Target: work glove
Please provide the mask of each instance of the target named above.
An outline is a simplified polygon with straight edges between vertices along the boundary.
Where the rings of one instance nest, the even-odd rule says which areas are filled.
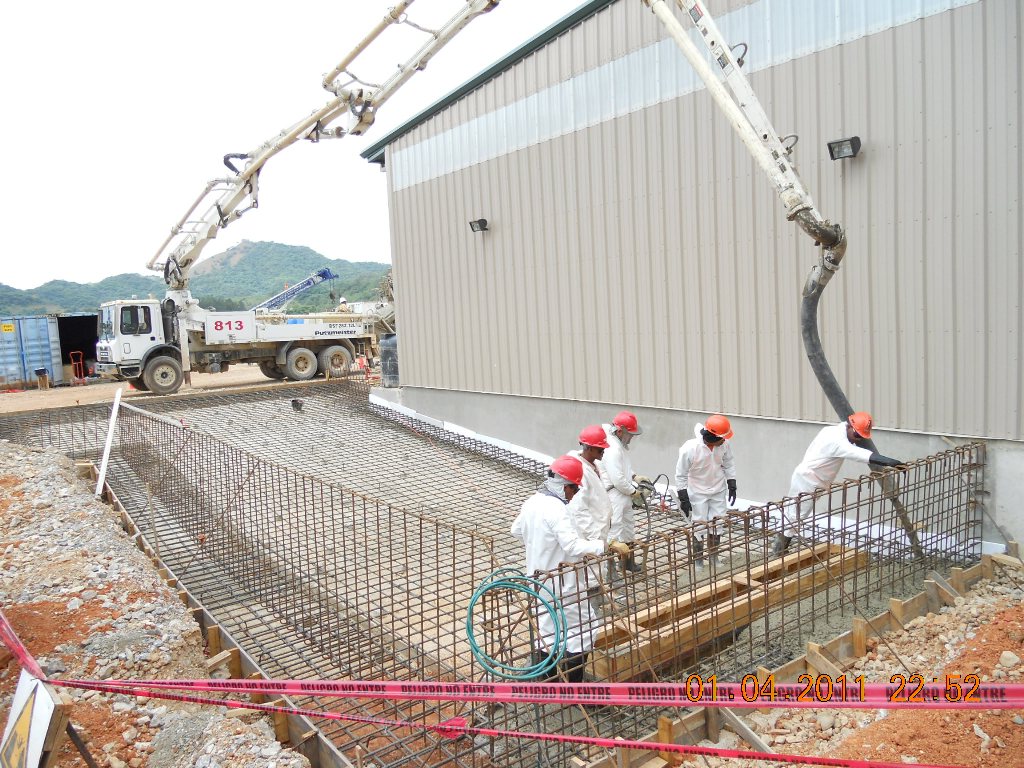
[[[888,467],[901,468],[905,468],[905,465],[902,461],[873,452],[869,458],[869,463]]]
[[[687,489],[680,489],[677,493],[678,495],[680,507],[686,517],[690,518],[692,511],[692,505],[689,499]]]
[[[627,557],[632,553],[629,544],[619,541],[613,540],[608,543],[608,551],[616,554],[622,557]]]
[[[735,479],[727,479],[728,492],[727,501],[729,505],[734,505],[737,497],[737,484]]]
[[[633,476],[634,481],[639,485],[644,485],[653,486],[653,482],[649,477],[641,475],[635,474]]]

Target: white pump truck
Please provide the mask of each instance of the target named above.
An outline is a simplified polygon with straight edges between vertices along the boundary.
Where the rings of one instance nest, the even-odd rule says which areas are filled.
[[[494,8],[499,0],[470,0],[438,30],[424,29],[407,18],[406,12],[415,0],[404,0],[391,9],[369,34],[324,78],[323,85],[333,96],[325,105],[248,153],[226,155],[223,162],[233,175],[209,181],[146,266],[162,272],[168,287],[164,300],[120,300],[102,304],[95,371],[104,377],[131,381],[136,387],[158,394],[172,394],[190,380],[190,371],[219,372],[236,363],[256,362],[267,377],[306,380],[320,372],[332,376],[345,375],[356,356],[377,356],[377,326],[387,329],[392,309],[385,303],[369,316],[342,312],[289,315],[259,307],[245,312],[217,312],[202,308],[189,290],[190,271],[205,246],[224,228],[258,205],[259,173],[268,160],[294,143],[363,134],[373,123],[377,109],[475,17]],[[427,34],[427,41],[385,82],[374,86],[351,73],[350,66],[389,26],[403,24]],[[328,127],[347,113],[347,127]],[[342,73],[349,79],[343,83],[337,82]]]
[[[281,316],[246,313],[215,313],[200,308],[188,289],[189,272],[204,246],[223,228],[258,205],[258,175],[267,160],[301,139],[312,141],[362,134],[373,124],[377,109],[474,18],[495,8],[500,0],[464,0],[459,11],[438,30],[425,29],[409,20],[406,11],[416,0],[397,3],[357,46],[323,79],[323,87],[334,96],[322,107],[249,153],[226,155],[224,163],[235,175],[210,181],[147,266],[162,271],[169,288],[164,302],[113,302],[103,306],[103,337],[96,352],[99,373],[130,379],[157,393],[175,392],[191,370],[217,371],[233,361],[257,360],[267,375],[299,379],[313,377],[328,351],[373,346],[368,320],[330,316],[306,316],[302,324],[290,324]],[[789,159],[795,139],[779,137],[741,69],[742,58],[737,59],[701,1],[674,0],[696,29],[696,37],[709,51],[712,63],[701,52],[665,0],[637,0],[650,8],[669,32],[779,194],[789,219],[794,221],[822,248],[804,287],[800,327],[808,359],[824,391],[841,419],[854,412],[825,359],[817,329],[817,305],[822,291],[840,265],[848,243],[840,226],[822,218]],[[365,82],[351,72],[351,64],[391,25],[407,25],[428,34],[427,42],[380,85]],[[347,114],[347,127],[329,127],[335,120]],[[196,219],[192,215],[205,204],[205,211]]]

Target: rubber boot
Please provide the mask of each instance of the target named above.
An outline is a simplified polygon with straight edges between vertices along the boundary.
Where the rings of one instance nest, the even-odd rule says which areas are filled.
[[[630,573],[636,574],[642,572],[643,568],[636,563],[634,554],[635,550],[635,544],[632,542],[629,543],[631,551],[625,562],[625,570]]]
[[[697,569],[703,569],[705,566],[705,562],[703,557],[704,547],[704,541],[701,537],[693,541],[693,549],[695,557],[694,561]]]
[[[772,557],[780,557],[788,548],[792,541],[793,537],[780,533],[775,536],[770,553]]]
[[[720,548],[721,534],[710,534],[709,557],[715,561],[719,565],[725,565],[729,563],[728,559],[723,553]]]
[[[592,586],[587,590],[588,598],[590,601],[592,607],[599,613],[605,604],[605,596],[600,586]]]

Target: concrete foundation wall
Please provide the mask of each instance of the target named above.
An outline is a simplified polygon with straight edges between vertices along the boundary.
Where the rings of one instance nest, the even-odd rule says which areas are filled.
[[[377,389],[374,393],[413,409],[426,416],[445,421],[555,457],[577,447],[577,436],[582,426],[608,422],[624,406],[600,403],[406,387],[399,389]],[[735,434],[732,445],[736,461],[739,496],[756,502],[780,499],[788,493],[790,476],[822,424],[730,416]],[[984,540],[999,542],[1005,537],[1024,541],[1024,519],[1019,504],[1024,495],[1024,444],[1015,441],[987,440],[987,453]],[[693,435],[693,426],[709,414],[666,409],[632,408],[645,432],[631,446],[634,471],[652,477],[664,472],[673,483],[678,447]],[[876,427],[873,439],[881,452],[897,458],[910,459],[932,454],[970,440],[891,431]],[[866,466],[853,462],[844,462],[845,476],[857,476],[866,472]]]

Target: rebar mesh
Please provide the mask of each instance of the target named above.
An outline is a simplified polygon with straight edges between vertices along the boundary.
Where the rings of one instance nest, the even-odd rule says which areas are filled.
[[[146,412],[126,407],[120,417],[108,481],[162,560],[271,675],[283,677],[486,680],[467,643],[464,624],[470,595],[494,568],[521,564],[522,546],[508,531],[520,505],[535,490],[544,467],[482,442],[368,404],[366,387],[353,381],[264,391],[145,400]],[[823,641],[847,629],[853,614],[871,615],[895,592],[919,588],[925,572],[975,562],[980,556],[980,508],[974,495],[984,484],[984,447],[972,443],[914,462],[904,471],[887,473],[887,488],[871,477],[849,480],[805,499],[801,535],[783,559],[765,554],[785,512],[798,500],[786,500],[730,515],[714,527],[687,523],[674,508],[638,510],[640,575],[627,575],[620,560],[611,557],[544,575],[568,604],[587,602],[584,631],[595,640],[584,669],[597,680],[675,680],[694,671],[726,682],[799,656],[809,640]],[[359,746],[365,762],[381,765],[531,765],[600,757],[600,750],[508,739],[446,740],[415,732],[322,720],[320,727],[349,758]],[[496,728],[637,738],[655,729],[658,711],[638,709],[309,700],[301,703],[357,714],[435,723],[461,713]],[[82,408],[0,419],[0,437],[59,449],[75,457],[95,458],[106,432],[107,408]],[[523,598],[492,592],[472,620],[486,652],[513,665],[528,665],[532,646],[545,644]],[[899,509],[912,524],[913,540],[906,533]]]

